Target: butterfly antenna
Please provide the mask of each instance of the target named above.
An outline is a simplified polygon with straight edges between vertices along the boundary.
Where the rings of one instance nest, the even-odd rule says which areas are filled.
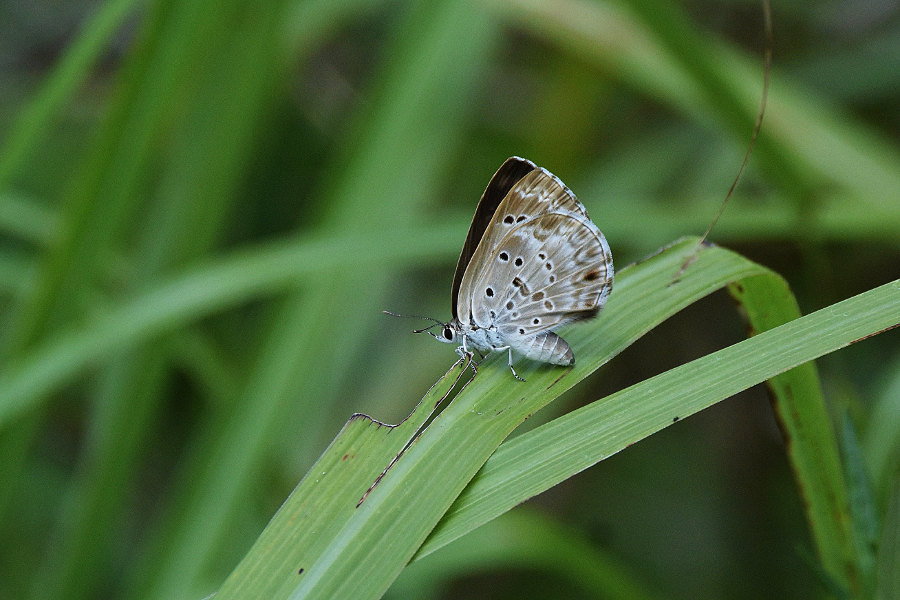
[[[427,332],[431,329],[437,326],[443,326],[446,324],[432,317],[417,315],[407,315],[395,313],[389,311],[383,310],[382,313],[399,318],[417,318],[432,321],[434,324],[422,329],[414,330],[413,333],[420,333]]]
[[[432,332],[430,330],[435,327],[444,325],[442,324],[444,323],[436,323],[424,328],[416,330],[413,330],[413,333],[419,334],[422,333],[427,332],[431,334],[433,336],[437,338],[438,336]]]
[[[762,0],[764,19],[764,29],[765,41],[763,85],[760,104],[755,123],[747,149],[737,173],[725,197],[716,214],[699,241],[697,249],[683,264],[675,278],[677,280],[688,266],[695,260],[700,248],[704,243],[722,215],[738,184],[748,163],[761,129],[762,123],[766,108],[770,82],[770,74],[772,59],[773,35],[770,0]]]

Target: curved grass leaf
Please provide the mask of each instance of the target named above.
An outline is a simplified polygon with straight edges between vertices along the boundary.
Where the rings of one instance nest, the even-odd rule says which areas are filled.
[[[856,561],[848,502],[832,428],[821,399],[812,365],[808,361],[900,323],[900,284],[896,281],[784,325],[640,383],[566,415],[502,445],[463,492],[419,552],[421,557],[486,521],[676,421],[769,378],[776,393],[778,412],[788,438],[789,457],[807,504],[807,513],[819,555],[828,572],[849,589],[855,577]],[[782,281],[772,273],[765,279]],[[756,276],[740,283],[759,281]]]
[[[299,484],[284,507],[275,516],[266,530],[284,533],[289,537],[279,537],[278,543],[257,545],[257,551],[251,553],[243,564],[243,568],[252,572],[294,573],[292,577],[259,579],[249,578],[231,578],[216,597],[255,597],[276,598],[289,596],[295,582],[303,576],[311,563],[312,557],[329,552],[328,544],[346,527],[384,473],[402,454],[417,432],[459,381],[467,366],[458,362],[429,390],[410,415],[398,425],[386,425],[359,414],[353,416]],[[338,505],[331,500],[336,497],[347,499],[348,492],[356,498]],[[295,527],[298,517],[294,509],[300,506],[302,527]],[[292,548],[293,552],[284,552],[284,546]]]
[[[851,299],[848,309],[859,311],[858,318],[832,323],[831,335],[812,335],[821,316],[792,322],[787,331],[777,330],[754,338],[644,382],[544,426],[503,446],[470,485],[470,480],[516,426],[668,316],[697,299],[728,284],[768,274],[766,270],[724,249],[704,248],[678,281],[674,279],[685,259],[696,252],[696,240],[685,240],[637,265],[624,269],[601,319],[566,333],[580,360],[570,371],[523,361],[519,371],[529,382],[520,385],[511,379],[503,361],[490,356],[479,369],[479,375],[466,386],[396,462],[323,549],[310,550],[292,543],[294,529],[305,529],[313,515],[293,495],[281,509],[279,524],[290,523],[288,527],[269,526],[220,591],[219,598],[239,597],[235,590],[272,589],[274,579],[287,598],[378,598],[416,552],[445,512],[450,511],[421,553],[428,552],[597,461],[671,423],[674,417],[687,415],[787,369],[900,321],[897,284],[881,287],[862,300]],[[335,493],[318,509],[343,514],[359,498],[357,485]],[[262,566],[258,552],[294,557],[286,563],[302,567],[302,572]],[[521,464],[523,455],[540,464]],[[808,342],[786,344],[785,337]],[[521,443],[535,444],[523,453]],[[450,507],[468,484],[470,488]],[[762,360],[748,360],[760,352]],[[326,519],[319,511],[313,518]]]

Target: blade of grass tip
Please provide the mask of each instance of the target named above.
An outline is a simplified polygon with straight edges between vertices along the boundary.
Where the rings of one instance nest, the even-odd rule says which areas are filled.
[[[558,395],[592,372],[661,322],[685,307],[734,281],[764,274],[766,269],[732,252],[718,247],[702,246],[697,258],[677,283],[673,283],[673,276],[678,273],[684,260],[696,251],[698,238],[685,238],[645,260],[625,268],[618,272],[614,291],[599,319],[572,328],[564,335],[579,355],[573,371],[554,385],[553,392]],[[419,556],[424,555],[469,530],[473,523],[483,523],[518,503],[544,490],[526,486],[529,495],[523,496],[509,490],[499,496],[494,495],[496,480],[483,486],[481,480],[491,473],[496,454],[461,495],[420,551]],[[523,471],[505,472],[499,477],[524,475],[537,478],[535,485],[541,485],[540,469],[531,474],[527,468]],[[513,440],[500,446],[500,456],[506,456],[502,451]],[[517,498],[510,505],[505,502],[504,497]],[[582,469],[594,463],[580,465]],[[466,513],[464,517],[455,513]]]

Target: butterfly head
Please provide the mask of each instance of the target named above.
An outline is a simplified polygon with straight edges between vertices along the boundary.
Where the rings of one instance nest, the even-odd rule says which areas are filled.
[[[450,323],[440,323],[440,333],[436,334],[433,332],[429,332],[438,340],[445,343],[457,343],[457,329]]]
[[[420,329],[414,330],[413,333],[427,333],[439,341],[445,343],[457,343],[458,337],[458,328],[453,321],[446,323],[433,318],[417,315],[402,315],[386,311],[382,311],[386,314],[393,316],[407,318],[418,318],[433,321],[430,326]]]
[[[457,329],[452,322],[446,323],[435,320],[435,322],[428,327],[414,331],[414,333],[428,333],[440,342],[447,343],[457,343],[458,337]]]

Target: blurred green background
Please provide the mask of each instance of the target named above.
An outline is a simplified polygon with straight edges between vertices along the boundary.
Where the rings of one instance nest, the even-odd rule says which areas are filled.
[[[386,318],[382,308],[449,319],[450,278],[476,202],[494,170],[511,154],[527,157],[556,174],[578,195],[610,242],[618,270],[683,235],[703,233],[730,185],[746,149],[762,91],[763,13],[756,1],[464,1],[277,0],[250,4],[233,0],[0,2],[0,540],[0,598],[198,598],[215,590],[306,470],[354,411],[396,423],[455,358],[451,348],[408,332],[419,324]],[[754,388],[617,455],[408,569],[388,595],[394,598],[623,597],[592,584],[589,573],[617,565],[665,597],[822,597],[826,591],[765,390]],[[772,86],[763,132],[741,185],[710,238],[784,274],[806,313],[896,278],[900,262],[900,21],[896,2],[776,2]],[[835,417],[851,416],[881,512],[897,485],[900,421],[900,344],[892,331],[818,361]],[[743,338],[745,326],[724,293],[692,306],[633,346],[528,426]]]

